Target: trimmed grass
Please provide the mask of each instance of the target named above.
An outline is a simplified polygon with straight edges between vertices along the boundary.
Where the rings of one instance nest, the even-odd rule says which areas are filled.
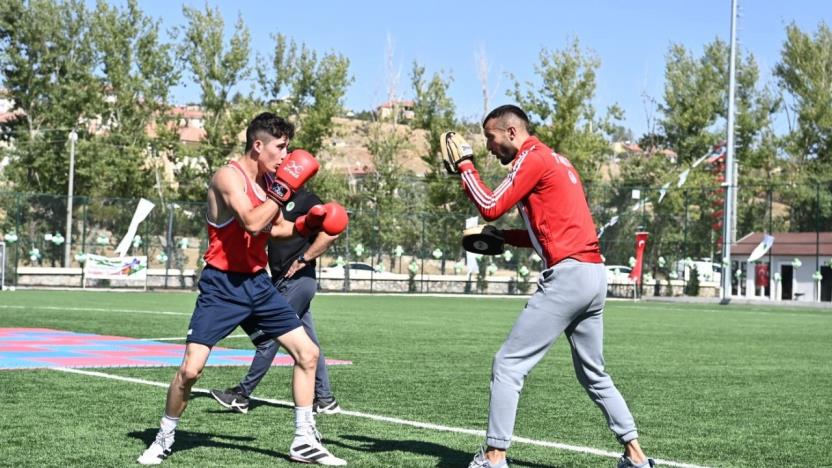
[[[832,311],[742,306],[609,302],[605,318],[607,368],[626,399],[638,423],[641,441],[650,456],[686,463],[714,466],[832,466],[832,422]],[[354,361],[354,365],[330,367],[333,389],[344,409],[449,426],[485,430],[491,360],[525,301],[517,299],[321,295],[313,303],[313,312],[326,356]],[[0,393],[4,402],[0,428],[0,466],[129,466],[154,436],[165,400],[165,388],[48,370],[31,371],[0,371]],[[184,336],[196,295],[184,293],[127,293],[20,291],[0,293],[0,327],[37,327],[143,338]],[[205,394],[195,394],[179,428],[174,453],[165,466],[260,466],[289,465],[286,455],[293,425],[292,409],[265,404],[255,405],[246,416],[225,411]],[[515,435],[612,451],[620,451],[602,416],[575,380],[566,341],[560,339],[528,378],[521,399]],[[318,423],[329,447],[353,466],[466,466],[481,437],[415,428],[344,415],[318,417]],[[513,466],[615,466],[610,458],[518,443],[512,447]],[[290,368],[273,368],[254,395],[290,401]],[[208,368],[197,388],[231,387],[244,374],[245,368]],[[175,368],[114,368],[95,371],[168,383]],[[251,349],[246,338],[229,338],[220,346]]]

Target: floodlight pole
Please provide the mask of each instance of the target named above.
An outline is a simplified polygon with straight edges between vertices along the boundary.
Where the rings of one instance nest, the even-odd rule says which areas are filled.
[[[731,18],[728,102],[727,125],[727,144],[725,160],[724,201],[723,226],[723,265],[721,277],[721,299],[724,303],[730,300],[732,284],[731,257],[731,247],[734,235],[733,227],[734,193],[736,189],[734,166],[734,138],[736,67],[736,36],[737,0],[731,0],[732,11]]]
[[[72,229],[73,194],[74,186],[75,147],[78,136],[74,129],[69,133],[70,151],[70,160],[68,182],[67,205],[64,254],[64,267],[69,269],[70,265],[71,237]]]

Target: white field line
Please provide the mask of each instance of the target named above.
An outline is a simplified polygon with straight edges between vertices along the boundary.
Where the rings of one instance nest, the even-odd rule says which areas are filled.
[[[184,312],[153,310],[105,308],[77,307],[8,305],[0,304],[0,309],[25,310],[78,311],[127,313],[178,316],[191,316],[193,312]],[[688,308],[673,306],[665,306],[661,309],[668,311],[691,312],[703,312],[718,313],[731,312],[726,308],[708,308],[704,307]],[[758,315],[768,315],[782,317],[818,317],[818,314],[802,314],[798,312],[782,312],[753,311],[752,313]],[[461,295],[437,295],[423,294],[417,296],[423,296],[468,299],[477,299],[477,296]],[[626,304],[622,301],[616,301],[616,307],[622,307],[626,309],[642,309],[645,307],[638,303]],[[360,295],[370,296],[371,294],[339,293],[320,293],[317,295],[330,295],[334,296],[343,295],[362,296]],[[380,294],[372,296],[381,297],[389,296],[404,297],[418,297],[411,294]],[[515,299],[524,298],[517,296],[487,296],[480,299],[496,298]]]
[[[393,424],[437,431],[464,434],[484,438],[486,431],[465,428],[461,428],[421,422],[354,411],[344,410],[339,414]],[[621,457],[621,452],[613,452],[590,447],[580,446],[514,436],[513,442],[531,445],[612,458],[617,458]],[[103,372],[57,367],[51,369],[57,371],[104,378],[165,388],[170,384],[166,382],[157,382],[141,379],[108,374]],[[684,468],[707,468],[703,466],[661,459],[656,459],[656,464]],[[294,407],[294,403],[290,401],[254,397],[250,397],[251,400],[292,408]],[[209,390],[201,388],[192,388],[192,392],[209,394]]]
[[[151,338],[136,338],[140,340],[159,341],[184,341],[188,337],[182,336],[177,337],[173,337]],[[230,335],[224,338],[224,340],[228,339],[245,338],[249,338],[248,335],[243,334],[239,335]]]
[[[42,306],[31,305],[0,305],[0,309],[33,310],[75,311],[109,312],[124,313],[149,314],[162,315],[185,316],[191,316],[193,312],[182,312],[168,311],[152,310],[130,309],[103,308],[81,307]]]

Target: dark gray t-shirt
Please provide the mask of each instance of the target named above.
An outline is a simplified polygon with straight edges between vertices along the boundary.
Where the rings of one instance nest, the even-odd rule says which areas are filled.
[[[289,239],[270,239],[268,247],[269,266],[274,279],[282,277],[295,260],[306,251],[317,236],[313,235],[308,238],[296,236]],[[293,222],[299,217],[307,213],[311,207],[322,203],[319,197],[304,188],[302,188],[295,193],[294,197],[281,208],[284,217],[288,222]],[[310,276],[314,277],[315,261],[313,260],[304,267],[296,272],[294,276]]]

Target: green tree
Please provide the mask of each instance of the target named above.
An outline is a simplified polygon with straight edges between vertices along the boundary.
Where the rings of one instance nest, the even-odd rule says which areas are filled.
[[[691,162],[712,150],[713,145],[725,140],[727,108],[729,50],[726,43],[717,39],[705,46],[703,53],[699,58],[679,44],[672,45],[667,56],[664,101],[660,106],[660,126],[664,134],[658,139],[677,153],[677,166],[665,170],[675,175],[688,168]],[[739,164],[738,219],[737,231],[739,236],[761,228],[763,202],[780,165],[777,158],[778,141],[772,130],[772,115],[779,110],[780,102],[768,87],[759,87],[759,69],[753,55],[740,52],[737,59],[736,86],[735,161]],[[693,171],[685,189],[688,217],[686,221],[688,236],[687,243],[683,248],[691,257],[706,257],[717,247],[715,243],[721,235],[721,211],[724,195],[720,187],[721,175],[708,170],[706,164]],[[662,240],[653,235],[654,245],[661,245]],[[679,237],[673,230],[667,230],[668,236]],[[667,200],[673,202],[672,187]]]
[[[690,163],[709,151],[716,142],[724,140],[724,132],[716,127],[718,120],[726,115],[728,47],[723,41],[718,39],[706,45],[703,57],[695,58],[684,46],[677,44],[672,45],[668,53],[665,71],[665,81],[664,102],[660,107],[662,117],[659,122],[668,145],[677,153],[680,163]]]
[[[257,67],[258,81],[270,106],[280,115],[287,117],[298,126],[293,146],[304,148],[317,156],[322,147],[324,139],[333,133],[333,118],[343,112],[343,99],[347,88],[352,81],[349,72],[349,60],[341,54],[326,53],[319,59],[318,54],[304,45],[291,41],[281,34],[273,36],[275,43],[273,54],[270,58],[271,67]],[[265,58],[259,62],[268,62]]]
[[[574,39],[564,50],[551,52],[546,49],[541,50],[539,63],[535,65],[535,71],[542,81],[539,87],[528,81],[524,89],[514,78],[514,89],[508,93],[530,116],[534,133],[545,143],[556,151],[565,155],[578,167],[584,180],[591,181],[599,178],[599,170],[606,155],[611,153],[606,135],[619,131],[614,122],[623,118],[623,111],[616,105],[611,106],[603,118],[598,119],[592,102],[596,88],[596,72],[600,65],[600,59],[590,51],[582,50],[578,40]]]
[[[781,62],[776,65],[774,72],[782,89],[792,98],[788,108],[795,118],[786,141],[786,148],[791,158],[801,163],[808,163],[807,167],[819,172],[832,162],[832,80],[832,30],[822,21],[813,37],[802,31],[793,23],[786,28],[787,37],[782,50]]]
[[[427,191],[425,204],[422,211],[431,218],[431,229],[426,231],[426,243],[432,250],[438,247],[443,253],[441,268],[444,273],[446,258],[455,259],[460,250],[458,234],[464,226],[464,216],[469,203],[459,185],[448,174],[442,163],[443,159],[440,154],[440,138],[443,132],[457,129],[455,118],[455,107],[453,101],[447,94],[452,78],[445,78],[441,73],[434,73],[430,80],[426,79],[424,67],[414,61],[411,73],[411,82],[415,96],[414,103],[414,117],[410,125],[417,129],[424,130],[427,141],[426,153],[421,155],[421,159],[428,167],[423,182]]]
[[[83,1],[73,0],[58,2],[51,0],[10,0],[0,3],[0,66],[3,71],[3,81],[18,117],[1,125],[4,138],[14,139],[9,166],[3,171],[13,186],[26,191],[48,193],[64,193],[67,187],[69,162],[68,135],[72,129],[77,129],[82,138],[87,138],[85,122],[95,118],[92,105],[101,91],[101,84],[94,76],[96,58],[91,39],[89,13]]]
[[[262,63],[270,63],[270,67],[257,67],[257,79],[266,101],[264,105],[295,123],[298,128],[291,146],[305,149],[316,155],[323,168],[308,185],[324,200],[333,199],[346,203],[350,199],[349,188],[349,175],[327,170],[332,154],[323,147],[325,139],[333,136],[336,131],[334,118],[343,112],[343,101],[346,90],[352,81],[349,71],[349,60],[342,55],[330,51],[319,58],[317,53],[303,44],[298,44],[279,33],[273,37],[275,43],[272,55],[267,59],[257,59]]]
[[[249,77],[250,34],[240,16],[235,24],[234,31],[226,46],[224,38],[224,22],[219,10],[206,7],[203,12],[184,5],[183,12],[187,22],[179,48],[179,52],[201,92],[201,104],[205,112],[205,140],[195,149],[183,152],[176,157],[177,179],[180,183],[180,197],[187,199],[202,199],[210,175],[230,158],[234,152],[242,149],[238,137],[257,109],[252,100],[239,94],[233,94],[235,89]]]
[[[100,66],[102,91],[95,101],[97,115],[101,123],[101,133],[80,144],[77,171],[79,192],[95,197],[147,197],[156,195],[163,199],[164,181],[156,178],[162,164],[157,154],[178,146],[178,137],[168,125],[170,117],[167,113],[170,90],[180,78],[172,55],[173,45],[161,42],[159,35],[159,23],[144,15],[135,0],[129,0],[124,8],[114,7],[100,0],[92,17],[91,33]]]
[[[782,174],[783,164],[777,154],[781,145],[781,139],[774,134],[772,116],[780,111],[781,101],[767,86],[759,88],[759,69],[753,56],[750,54],[737,65],[736,78],[735,160],[738,162],[739,172],[738,176],[737,231],[738,238],[755,231],[768,231],[767,203],[769,190],[780,180],[778,174]]]
[[[832,169],[832,70],[832,30],[824,22],[820,22],[817,30],[813,36],[802,31],[793,23],[786,28],[787,37],[782,49],[781,62],[776,65],[774,72],[780,86],[789,98],[790,131],[784,138],[786,152],[789,157],[788,175],[791,184],[784,188],[784,195],[791,204],[791,229],[799,231],[828,230],[832,227],[832,185],[829,181]]]
[[[408,254],[414,254],[421,235],[421,219],[414,215],[421,211],[413,208],[421,205],[406,197],[414,193],[408,179],[409,173],[400,163],[403,153],[410,145],[410,130],[405,127],[386,123],[370,123],[367,147],[372,156],[373,169],[360,180],[359,196],[352,199],[350,205],[356,208],[358,214],[351,225],[351,244],[357,239],[372,249],[380,262],[383,254],[390,254],[397,245],[405,246]]]

